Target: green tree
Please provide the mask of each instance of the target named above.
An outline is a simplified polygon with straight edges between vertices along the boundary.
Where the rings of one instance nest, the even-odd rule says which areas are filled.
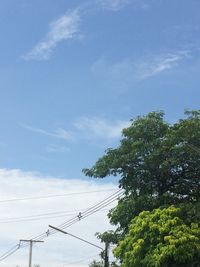
[[[182,215],[181,209],[171,206],[164,209],[156,209],[151,212],[145,211],[139,214],[139,216],[135,217],[131,223],[129,231],[124,240],[120,242],[114,253],[122,262],[122,267],[183,267],[200,267],[200,229],[197,224],[185,225]]]
[[[109,252],[110,246],[111,244],[115,244],[117,243],[119,239],[119,235],[115,232],[111,230],[110,231],[106,231],[102,233],[96,233],[97,238],[100,239],[101,242],[105,244],[105,248],[103,252],[100,255],[101,257],[104,261],[104,266],[107,267],[109,266]],[[117,266],[115,262],[112,262],[111,265],[112,266],[114,267]]]
[[[96,260],[92,261],[89,265],[89,267],[104,267],[104,265],[103,261],[97,261]]]
[[[198,111],[190,111],[185,112],[186,117],[171,125],[165,121],[163,112],[152,112],[144,116],[138,117],[132,121],[131,126],[123,130],[120,145],[116,148],[107,150],[104,156],[101,157],[92,168],[82,170],[88,176],[98,178],[103,178],[107,176],[117,176],[119,179],[119,187],[125,189],[125,195],[118,203],[117,207],[112,210],[109,214],[111,223],[118,226],[118,229],[126,233],[131,220],[143,210],[147,210],[151,211],[155,208],[168,206],[172,204],[179,205],[187,203],[198,203],[200,200],[200,152],[193,147],[200,147],[200,110]]]
[[[97,238],[102,242],[100,243],[104,243],[105,248],[100,254],[100,256],[102,260],[97,262],[97,261],[94,260],[89,266],[92,267],[102,267],[100,266],[107,267],[109,266],[114,267],[118,267],[116,263],[115,262],[109,263],[109,253],[110,245],[112,244],[116,244],[119,238],[117,234],[113,231],[111,230],[103,233],[100,233],[98,232],[95,234]]]

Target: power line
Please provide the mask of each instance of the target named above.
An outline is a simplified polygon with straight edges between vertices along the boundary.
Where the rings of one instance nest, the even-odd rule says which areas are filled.
[[[54,215],[65,213],[65,214],[68,213],[71,215],[75,214],[73,213],[80,211],[78,210],[66,210],[62,211],[52,212],[44,213],[36,214],[25,216],[13,217],[9,217],[1,219],[0,218],[0,223],[1,221],[10,220],[23,219],[25,218],[40,217]]]
[[[87,211],[81,213],[86,217],[92,214],[96,212],[107,205],[108,205],[116,200],[123,195],[123,190],[121,189],[119,190],[102,201],[87,209],[85,210]],[[62,227],[64,229],[79,221],[84,218],[81,216],[82,218],[79,218],[80,212],[78,216],[74,217],[66,222],[63,223],[58,227]],[[18,244],[13,248],[18,247],[14,250],[10,250],[2,255],[0,258],[0,262],[14,253],[20,248],[26,247],[26,245],[22,245]],[[49,236],[53,234],[55,234],[56,231],[51,231],[47,230],[47,231],[33,238],[30,238],[33,240],[44,239]],[[90,214],[87,212],[91,212],[92,210],[92,213]],[[93,209],[98,208],[95,210]],[[11,252],[11,253],[8,252],[12,251]],[[87,214],[84,213],[86,212]],[[75,219],[77,220],[74,220]]]
[[[18,244],[14,246],[9,250],[0,257],[3,257],[11,252],[16,248],[19,247],[20,244]]]
[[[122,189],[121,189],[116,192],[102,201],[87,209],[83,213],[79,212],[78,216],[74,217],[71,219],[65,222],[60,225],[61,228],[64,229],[68,227],[91,215],[107,206],[121,197],[124,193]],[[2,261],[16,252],[19,248],[23,248],[27,246],[28,245],[24,245],[18,244],[17,245],[5,253],[0,257],[0,261]],[[43,240],[44,239],[51,235],[56,233],[55,229],[54,231],[47,230],[45,233],[41,234],[40,235],[30,239],[36,241],[39,239]]]
[[[79,220],[83,219],[83,216],[86,217],[92,214],[91,212],[95,211],[94,209],[98,208],[98,210],[97,211],[107,206],[116,200],[123,194],[123,190],[121,189],[119,190],[102,201],[101,201],[93,206],[87,209],[83,212],[79,212],[78,216],[73,217],[70,219],[64,222],[57,227],[62,228],[64,229],[70,226],[75,223],[81,221]],[[39,239],[44,238],[47,236],[47,232],[44,233],[39,235],[33,238],[35,239]],[[55,231],[49,231],[48,234],[48,236],[55,233]],[[81,217],[80,219],[80,215],[81,213]]]
[[[115,201],[124,194],[123,190],[121,189],[116,192],[102,201],[89,208],[84,212],[80,212],[78,216],[76,216],[65,222],[64,222],[58,226],[59,228],[64,229],[65,229],[85,218],[93,214],[102,209],[106,206],[110,204]],[[50,235],[55,234],[56,231],[51,231]],[[42,237],[41,235],[36,238],[40,238]],[[81,219],[80,217],[81,214]]]
[[[65,229],[70,226],[91,215],[95,213],[103,208],[107,206],[121,197],[124,193],[122,189],[119,190],[111,195],[105,199],[96,204],[82,212],[78,212],[80,213],[76,216],[64,222],[58,226],[59,228],[64,229]],[[0,262],[16,252],[19,248],[23,248],[27,246],[28,245],[24,245],[18,244],[16,246],[12,248],[8,251],[2,255],[0,257]],[[57,232],[56,230],[50,230],[48,229],[47,231],[35,237],[29,239],[35,241],[39,240],[42,240]]]
[[[21,247],[20,244],[18,244],[16,245],[9,250],[0,257],[0,261],[2,261],[13,254]]]
[[[100,210],[110,204],[117,200],[122,195],[124,194],[123,190],[121,189],[116,192],[102,201],[93,206],[89,208],[85,211],[84,212],[80,212],[78,216],[74,217],[67,221],[62,223],[58,227],[62,229],[65,229],[85,218]],[[52,231],[51,234],[52,234],[56,233]]]
[[[115,201],[123,194],[122,190],[120,189],[115,193],[110,196],[104,200],[89,208],[84,212],[80,212],[78,215],[59,225],[58,227],[62,229],[65,229],[78,222],[82,219],[89,216]],[[31,239],[44,239],[47,237],[56,233],[56,231],[52,230],[53,231],[49,230]],[[94,209],[94,208],[99,208],[95,210]],[[81,213],[81,219],[80,216],[79,218],[80,214]]]
[[[44,220],[53,218],[68,217],[72,215],[76,215],[77,214],[77,210],[76,212],[63,211],[61,212],[55,212],[43,214],[34,215],[18,217],[12,217],[8,218],[0,219],[0,224],[14,223],[18,223],[28,221],[33,221]],[[104,210],[104,211],[109,209],[103,209],[102,208],[102,212]],[[56,215],[53,215],[54,214]]]
[[[14,202],[21,201],[30,200],[39,199],[43,199],[59,197],[63,197],[75,195],[87,194],[98,193],[103,192],[114,191],[114,189],[108,189],[106,190],[101,190],[91,191],[75,192],[63,194],[50,195],[34,196],[30,197],[16,198],[10,199],[0,200],[0,203]]]
[[[77,213],[73,213],[69,214],[56,215],[52,216],[44,216],[42,217],[40,216],[33,218],[16,219],[12,218],[14,219],[10,219],[6,221],[7,220],[0,221],[0,224],[17,223],[30,221],[37,221],[49,219],[55,218],[68,217],[72,215],[74,215]]]

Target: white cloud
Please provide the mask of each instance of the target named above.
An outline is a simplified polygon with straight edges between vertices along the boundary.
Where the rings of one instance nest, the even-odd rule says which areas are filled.
[[[98,118],[94,118],[84,117],[80,119],[74,124],[77,129],[81,132],[81,136],[84,136],[89,139],[94,138],[109,139],[113,139],[120,138],[122,130],[130,125],[130,122],[121,120],[115,121],[109,121],[104,119]]]
[[[190,57],[190,51],[186,50],[177,51],[173,52],[158,54],[148,55],[139,59],[125,59],[121,61],[117,62],[110,62],[105,59],[99,59],[92,65],[91,70],[94,74],[103,77],[108,81],[115,82],[120,85],[121,84],[132,84],[133,82],[143,80],[160,74],[179,66],[182,62]]]
[[[11,217],[31,216],[39,214],[64,211],[75,212],[75,214],[103,200],[114,192],[108,190],[117,190],[116,186],[112,184],[97,183],[96,180],[86,181],[75,179],[61,179],[53,177],[45,177],[41,175],[29,172],[24,172],[20,170],[12,170],[0,169],[0,208],[1,217],[0,224],[0,236],[1,240],[0,249],[0,256],[13,246],[18,243],[19,239],[27,239],[47,231],[49,224],[58,225],[64,221],[68,220],[77,215],[61,217],[28,221],[8,223],[2,223],[2,220]],[[68,266],[86,267],[91,260],[91,257],[98,254],[99,250],[93,247],[79,241],[69,236],[62,235],[60,232],[47,238],[43,244],[38,244],[33,247],[33,264],[39,264],[43,267],[48,267],[63,266],[64,263]],[[67,229],[67,231],[90,241],[101,246],[98,241],[94,236],[95,232],[109,230],[110,226],[106,215],[109,210],[102,210],[80,221]],[[0,263],[0,266],[9,267],[18,265],[22,267],[27,266],[28,258],[28,247],[16,251],[17,252]],[[88,192],[90,191],[99,191],[98,193],[82,194],[72,194],[67,196],[38,199],[32,199],[20,201],[5,202],[1,202],[3,200],[37,196],[62,195],[77,192]],[[66,264],[69,263],[75,263],[77,260],[77,264]]]
[[[79,30],[80,15],[78,9],[75,10],[67,13],[51,23],[50,24],[50,28],[44,39],[37,44],[33,49],[24,56],[22,57],[26,60],[48,60],[53,50],[57,45],[59,43],[64,40],[75,38],[77,37]]]
[[[101,5],[102,7],[113,11],[117,11],[124,7],[125,6],[129,3],[130,3],[130,0],[97,0],[97,3]]]
[[[171,69],[179,65],[184,59],[188,58],[190,54],[189,51],[176,51],[178,52],[163,54],[165,55],[152,56],[148,58],[139,64],[138,65],[137,71],[137,75],[139,79],[145,79],[150,77],[155,76],[163,72]]]
[[[30,131],[44,135],[55,138],[59,139],[68,140],[66,141],[73,140],[73,137],[71,133],[62,128],[57,128],[54,132],[50,132],[40,128],[34,127],[27,125],[22,125],[22,127]]]
[[[127,6],[128,5],[132,5],[134,7],[143,9],[147,9],[152,1],[152,0],[118,0],[96,0],[96,3],[100,5],[103,8],[112,11],[118,11]]]
[[[48,136],[53,138],[60,139],[65,141],[92,140],[92,141],[102,139],[100,140],[110,141],[115,140],[121,137],[122,131],[126,127],[130,126],[130,122],[127,120],[113,120],[113,121],[98,117],[81,117],[74,122],[70,131],[66,131],[65,129],[61,128],[56,129],[54,132],[47,131],[43,129],[26,125],[22,125],[22,127],[28,130],[39,134]],[[62,152],[62,153],[71,151],[66,146],[49,145],[46,149],[47,152],[55,153]]]

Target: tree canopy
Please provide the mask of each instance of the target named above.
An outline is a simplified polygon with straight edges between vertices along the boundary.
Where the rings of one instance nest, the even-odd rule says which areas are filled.
[[[109,214],[111,223],[117,225],[124,232],[128,232],[128,227],[132,219],[142,211],[146,210],[151,211],[156,208],[161,207],[168,206],[172,204],[179,205],[186,203],[198,203],[200,200],[200,153],[196,148],[200,147],[200,111],[189,111],[185,112],[186,117],[171,125],[165,121],[163,112],[152,112],[144,116],[137,117],[131,121],[131,125],[122,131],[122,138],[118,147],[108,149],[105,153],[95,164],[92,168],[82,170],[88,176],[98,178],[103,178],[110,175],[119,177],[119,186],[125,190],[125,194],[116,207]]]
[[[121,267],[175,267],[196,267],[200,266],[200,229],[197,224],[186,225],[182,217],[181,209],[171,206],[164,209],[156,209],[152,212],[146,211],[141,212],[138,216],[134,218],[130,226],[129,231],[124,240],[120,241],[118,246],[113,253],[120,259],[122,264]]]

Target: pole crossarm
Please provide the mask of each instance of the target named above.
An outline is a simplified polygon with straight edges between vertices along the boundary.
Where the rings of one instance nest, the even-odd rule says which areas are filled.
[[[36,240],[32,240],[20,239],[20,242],[30,242],[34,243],[39,242],[43,243],[45,241]]]
[[[45,241],[35,240],[30,239],[30,240],[25,239],[21,239],[20,242],[29,242],[30,243],[29,256],[29,267],[33,266],[32,265],[32,251],[33,243],[42,243]]]

